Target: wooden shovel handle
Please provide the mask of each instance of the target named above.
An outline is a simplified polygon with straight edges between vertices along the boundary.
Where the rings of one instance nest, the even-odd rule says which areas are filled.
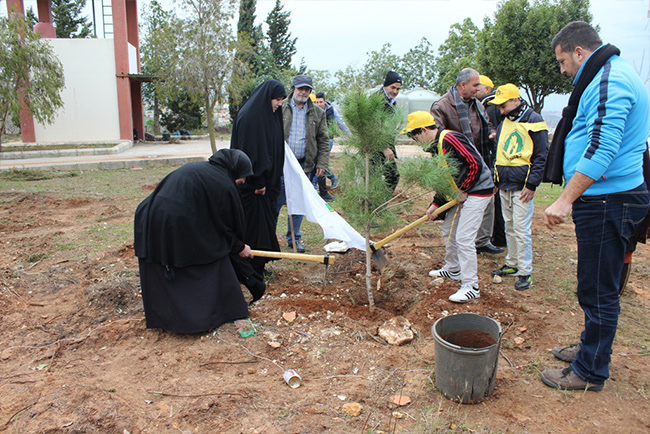
[[[373,250],[379,249],[386,244],[395,239],[399,237],[408,231],[420,225],[428,220],[428,216],[424,214],[424,216],[404,227],[396,231],[390,235],[383,239],[373,244]],[[433,215],[438,215],[443,212],[451,208],[457,204],[456,200],[452,200],[439,207],[434,211]]]
[[[295,253],[290,253],[270,251],[252,250],[253,256],[264,257],[308,261],[323,263],[329,265],[334,264],[335,260],[335,256],[325,255],[314,255]]]

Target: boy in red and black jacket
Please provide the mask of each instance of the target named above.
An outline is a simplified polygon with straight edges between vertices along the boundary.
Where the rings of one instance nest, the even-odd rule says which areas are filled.
[[[446,212],[442,228],[442,233],[446,243],[445,263],[443,267],[429,272],[430,277],[441,277],[462,282],[460,289],[449,297],[450,301],[462,303],[479,298],[480,292],[478,284],[476,251],[474,243],[484,212],[494,193],[494,185],[490,171],[477,150],[463,134],[455,131],[439,129],[430,113],[423,111],[417,111],[409,114],[406,128],[400,132],[423,144],[432,143],[430,152],[445,155],[457,169],[456,173],[452,176],[455,187],[460,191],[457,198],[457,204]],[[449,200],[437,194],[427,212],[431,220],[437,218],[434,211]]]

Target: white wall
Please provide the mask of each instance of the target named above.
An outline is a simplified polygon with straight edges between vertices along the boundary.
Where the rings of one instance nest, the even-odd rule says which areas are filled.
[[[138,69],[137,56],[137,51],[135,47],[130,43],[128,43],[128,47],[129,69],[129,73],[132,74],[137,74],[139,73]]]
[[[65,80],[65,88],[62,93],[64,105],[51,125],[43,125],[35,122],[36,143],[64,143],[118,142],[120,137],[114,47],[113,39],[49,39],[55,53],[63,65]]]

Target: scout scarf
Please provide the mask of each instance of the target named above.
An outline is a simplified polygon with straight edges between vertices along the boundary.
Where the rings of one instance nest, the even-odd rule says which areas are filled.
[[[587,60],[575,86],[569,98],[567,107],[562,110],[562,117],[557,126],[549,149],[544,169],[542,181],[560,185],[563,181],[563,165],[565,140],[572,128],[572,124],[577,112],[579,102],[584,91],[607,61],[614,55],[620,55],[620,50],[611,44],[607,44],[593,53]]]

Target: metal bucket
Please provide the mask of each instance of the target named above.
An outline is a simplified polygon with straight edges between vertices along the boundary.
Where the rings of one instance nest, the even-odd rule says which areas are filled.
[[[465,404],[472,404],[480,402],[490,394],[494,387],[496,377],[501,335],[501,326],[497,321],[491,318],[471,313],[462,313],[441,318],[436,321],[432,327],[432,333],[435,343],[435,385],[446,398]]]

